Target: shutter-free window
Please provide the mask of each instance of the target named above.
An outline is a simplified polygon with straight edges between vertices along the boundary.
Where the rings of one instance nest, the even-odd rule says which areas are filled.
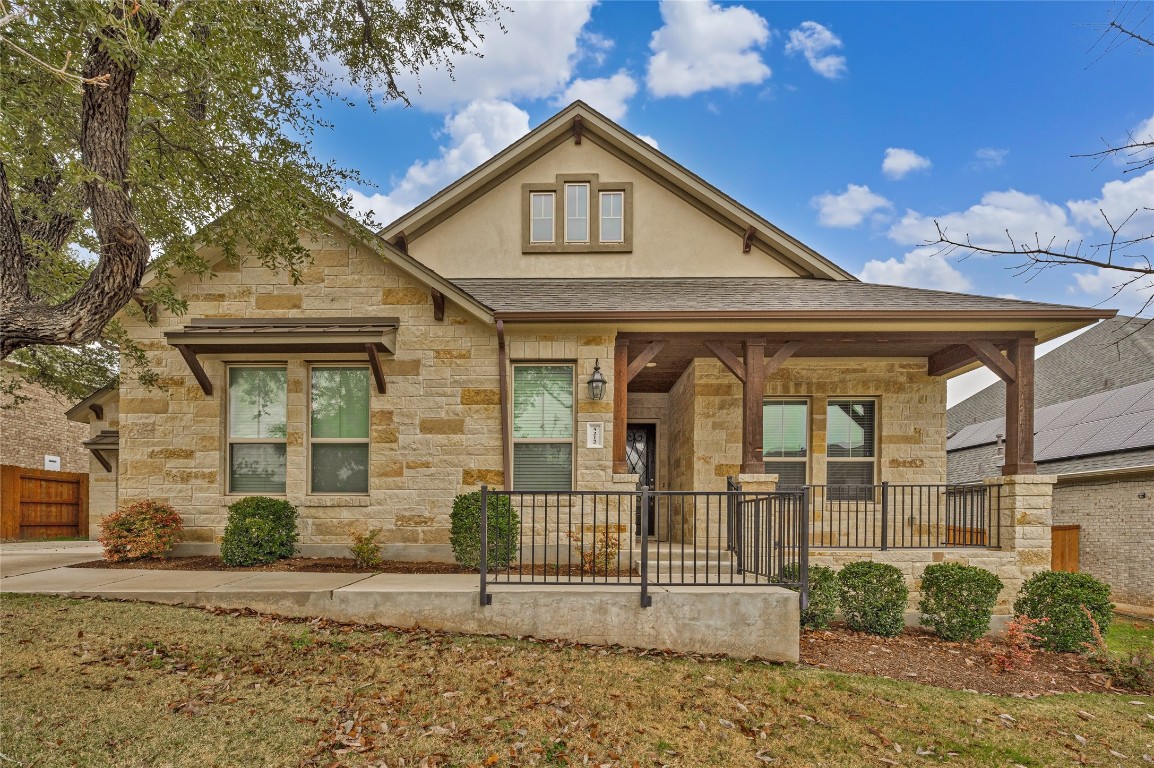
[[[808,400],[766,400],[763,404],[763,457],[766,473],[779,475],[778,488],[784,490],[792,490],[806,484],[808,455]]]
[[[600,192],[600,241],[605,242],[624,242],[624,192]]]
[[[589,184],[565,184],[565,214],[566,220],[565,241],[570,242],[589,242]]]
[[[370,380],[368,367],[356,366],[315,366],[311,369],[310,390],[310,492],[315,493],[350,493],[363,494],[368,492]]]
[[[550,192],[532,193],[530,197],[530,243],[554,243],[554,220],[555,194]]]
[[[574,422],[574,367],[570,365],[546,364],[516,364],[513,369],[513,490],[540,490],[563,491],[572,489]]]
[[[287,372],[285,366],[236,366],[228,368],[228,452],[229,456],[228,491],[234,494],[280,495],[285,493],[286,464]]]
[[[828,401],[827,416],[827,484],[832,485],[872,485],[874,480],[876,449],[876,401],[871,399],[840,399]]]

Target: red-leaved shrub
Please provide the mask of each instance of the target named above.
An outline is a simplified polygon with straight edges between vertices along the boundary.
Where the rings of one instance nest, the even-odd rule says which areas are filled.
[[[99,540],[104,548],[104,558],[112,563],[145,558],[161,559],[168,556],[178,540],[183,527],[182,517],[167,504],[158,501],[144,500],[130,505],[104,518],[101,524],[102,535]]]

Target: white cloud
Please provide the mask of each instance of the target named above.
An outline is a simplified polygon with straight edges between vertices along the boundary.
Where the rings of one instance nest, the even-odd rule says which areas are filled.
[[[1129,273],[1099,268],[1094,271],[1074,273],[1074,283],[1070,289],[1071,293],[1082,293],[1091,298],[1095,303],[1111,309],[1118,309],[1121,314],[1133,315],[1141,312],[1147,316],[1154,305],[1154,276],[1142,275],[1128,284],[1123,283],[1136,275]]]
[[[953,212],[938,216],[925,216],[911,209],[887,232],[890,238],[903,245],[918,245],[938,240],[935,218],[950,238],[961,240],[968,238],[976,246],[1001,249],[1010,248],[1007,230],[1018,244],[1035,243],[1035,234],[1044,243],[1062,249],[1067,243],[1075,245],[1081,240],[1081,233],[1069,223],[1065,208],[1034,195],[1029,195],[1013,190],[983,194],[980,203],[960,212]]]
[[[348,190],[354,209],[362,212],[371,211],[380,225],[391,222],[527,133],[529,129],[529,114],[507,101],[473,101],[462,110],[445,118],[445,133],[449,139],[437,159],[415,162],[390,192],[367,195],[355,189]]]
[[[1125,138],[1117,142],[1115,146],[1144,143],[1154,143],[1154,114],[1151,117],[1142,121],[1131,130]],[[1119,152],[1114,154],[1113,159],[1115,164],[1121,166],[1132,166],[1146,162],[1154,158],[1154,148],[1144,148],[1127,152]]]
[[[680,0],[664,0],[660,6],[664,25],[653,34],[650,45],[653,54],[648,64],[647,87],[656,97],[685,96],[717,88],[735,88],[740,85],[760,83],[771,76],[771,70],[763,61],[757,49],[764,47],[770,39],[769,25],[760,15],[742,6],[721,7],[711,2]]]
[[[1090,227],[1108,232],[1109,228],[1103,216],[1103,212],[1114,227],[1119,228],[1122,235],[1149,235],[1154,229],[1154,169],[1140,176],[1124,180],[1110,181],[1103,186],[1101,197],[1092,200],[1070,201],[1067,204],[1075,220]]]
[[[890,179],[901,179],[911,172],[929,169],[932,165],[931,161],[927,158],[919,155],[912,150],[901,148],[886,148],[881,171]]]
[[[656,139],[650,136],[646,135],[638,134],[637,137],[643,141],[649,144],[656,149],[660,149],[659,145]]]
[[[431,110],[447,110],[475,100],[546,98],[560,91],[571,78],[574,65],[586,52],[596,54],[605,50],[604,40],[596,37],[588,47],[579,44],[594,4],[593,0],[568,0],[564,2],[507,2],[512,12],[502,13],[501,19],[508,31],[504,34],[495,23],[482,28],[485,38],[476,49],[483,57],[468,55],[455,57],[453,79],[445,71],[427,70],[418,78],[410,76],[399,78],[399,82],[415,106]]]
[[[829,53],[829,51],[843,47],[842,40],[824,26],[814,21],[805,21],[797,28],[790,31],[788,42],[784,50],[788,54],[803,53],[813,71],[826,78],[835,79],[843,75],[847,70],[845,57]]]
[[[865,264],[859,276],[862,281],[919,288],[933,289],[962,292],[971,288],[971,282],[942,256],[935,255],[929,249],[918,249],[906,253],[901,259],[891,258],[884,261],[872,260]]]
[[[811,199],[811,205],[819,210],[819,223],[831,227],[856,227],[871,213],[883,209],[892,208],[892,203],[885,198],[874,193],[866,185],[849,184],[844,192],[839,194],[825,193]]]
[[[625,116],[628,106],[627,102],[634,96],[638,88],[634,79],[623,70],[608,78],[582,79],[574,80],[563,93],[558,96],[553,103],[557,106],[564,106],[576,100],[584,101],[613,120],[620,122]]]
[[[975,160],[975,165],[982,167],[991,168],[998,167],[1004,164],[1005,158],[1009,153],[1009,149],[1001,149],[985,147],[977,149],[974,154]]]

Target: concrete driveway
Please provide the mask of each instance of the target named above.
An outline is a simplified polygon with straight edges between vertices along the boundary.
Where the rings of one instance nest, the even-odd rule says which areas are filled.
[[[59,542],[17,542],[0,544],[0,577],[8,577],[48,570],[101,558],[102,552],[99,542],[91,541],[63,541]]]

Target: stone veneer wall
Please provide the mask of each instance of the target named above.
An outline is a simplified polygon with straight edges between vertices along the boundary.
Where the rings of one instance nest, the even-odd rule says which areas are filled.
[[[1058,483],[1054,491],[1053,524],[1076,524],[1081,526],[1079,533],[1080,569],[1110,584],[1113,589],[1113,601],[1154,614],[1154,471],[1137,476],[1088,478]]]
[[[669,393],[629,393],[627,422],[652,423],[656,426],[655,462],[656,468],[656,490],[671,490],[669,471],[669,403]]]
[[[90,452],[88,456],[89,490],[89,538],[95,540],[101,535],[100,525],[104,517],[118,509],[119,455],[117,451],[107,451],[103,453],[113,468],[108,472]],[[110,397],[103,406],[103,419],[97,419],[91,415],[88,427],[90,436],[94,437],[102,430],[115,430],[119,428],[119,404],[116,398]]]
[[[668,395],[667,405],[669,417],[668,441],[663,451],[667,455],[668,473],[668,489],[673,490],[694,490],[695,440],[695,371],[697,362],[693,361],[671,389]]]
[[[67,420],[64,413],[73,403],[31,382],[22,382],[18,395],[29,399],[10,409],[0,410],[0,464],[43,470],[45,455],[59,456],[61,460],[60,470],[66,472],[88,472],[88,452],[81,444],[88,436],[88,430],[81,424]],[[6,363],[0,371],[4,380],[18,374]]]

